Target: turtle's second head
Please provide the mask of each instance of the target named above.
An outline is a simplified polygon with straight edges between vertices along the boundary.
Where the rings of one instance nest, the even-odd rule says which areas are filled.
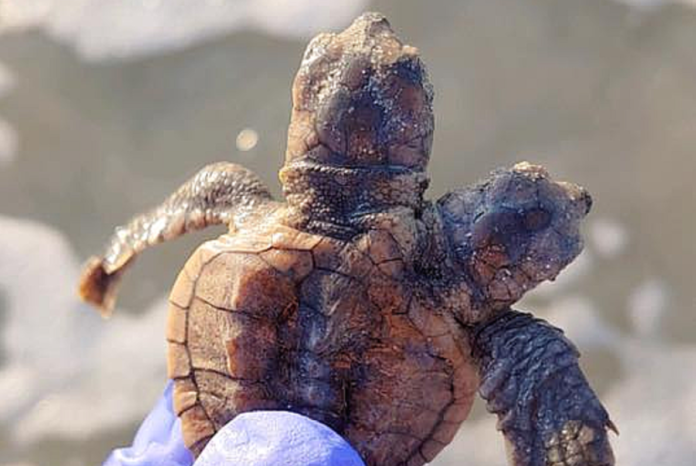
[[[286,165],[295,162],[306,162],[339,167],[387,167],[423,170],[428,162],[433,133],[432,90],[416,49],[401,42],[392,30],[387,20],[378,13],[366,13],[356,19],[350,27],[338,34],[320,34],[311,41],[306,50],[293,85],[293,112],[289,130]]]
[[[510,169],[494,172],[491,178],[475,187],[452,192],[441,199],[438,204],[448,236],[458,261],[465,269],[484,300],[494,308],[507,307],[519,299],[528,290],[545,280],[551,280],[581,252],[583,243],[579,230],[580,222],[590,210],[593,201],[585,189],[570,183],[553,181],[542,167],[523,162]]]

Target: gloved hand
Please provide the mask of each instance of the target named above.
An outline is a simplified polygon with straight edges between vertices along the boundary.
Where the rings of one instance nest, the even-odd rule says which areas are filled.
[[[182,439],[180,422],[172,410],[172,385],[169,381],[163,396],[138,430],[132,446],[114,450],[102,466],[326,466],[365,466],[359,456],[347,442],[332,430],[320,423],[298,414],[281,411],[261,411],[245,413],[236,417],[214,436],[194,464],[192,455],[185,447]]]

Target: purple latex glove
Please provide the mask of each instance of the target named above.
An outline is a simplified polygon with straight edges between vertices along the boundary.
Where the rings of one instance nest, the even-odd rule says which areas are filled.
[[[193,462],[193,457],[189,451],[184,445],[181,433],[181,423],[173,411],[172,399],[173,383],[169,380],[162,397],[141,425],[131,446],[114,450],[105,461],[103,466],[191,466]]]
[[[365,466],[361,459],[348,443],[331,429],[320,423],[299,414],[283,411],[255,411],[241,414],[229,423],[212,438],[195,463],[195,466],[317,466]]]
[[[214,436],[194,464],[192,456],[183,443],[180,424],[172,409],[172,383],[168,382],[163,396],[141,426],[131,447],[114,450],[102,466],[273,466],[277,465],[292,466],[365,466],[358,454],[345,440],[329,428],[320,423],[298,414],[281,411],[261,411],[246,413],[236,417]]]

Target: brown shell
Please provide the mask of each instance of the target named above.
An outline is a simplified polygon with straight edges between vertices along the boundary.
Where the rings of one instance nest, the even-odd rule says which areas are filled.
[[[446,316],[428,304],[426,287],[409,282],[411,263],[401,246],[388,230],[373,230],[348,242],[301,232],[277,223],[254,232],[224,235],[201,246],[191,257],[177,279],[171,294],[168,327],[168,373],[175,383],[173,407],[182,420],[184,443],[197,455],[216,431],[241,412],[262,409],[287,409],[310,416],[331,426],[354,446],[369,465],[422,464],[431,460],[452,438],[469,411],[479,379],[469,359],[469,343],[453,332]]]

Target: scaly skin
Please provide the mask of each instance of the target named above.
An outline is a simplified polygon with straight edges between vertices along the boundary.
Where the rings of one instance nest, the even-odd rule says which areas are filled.
[[[261,210],[272,208],[272,199],[269,191],[254,173],[236,164],[221,162],[206,166],[184,184],[163,203],[152,211],[136,216],[127,225],[116,228],[103,255],[90,257],[81,276],[78,293],[82,299],[98,308],[104,317],[109,317],[115,304],[117,289],[121,276],[137,255],[147,248],[189,232],[200,230],[212,225],[229,224],[237,217],[254,214],[260,214]]]
[[[416,49],[401,43],[382,16],[368,12],[341,34],[322,34],[310,42],[293,85],[293,105],[285,165],[279,173],[287,203],[275,203],[255,175],[231,163],[207,167],[160,206],[117,229],[105,253],[89,262],[79,284],[82,297],[105,310],[112,309],[118,280],[126,266],[147,247],[210,224],[227,223],[231,232],[201,246],[191,257],[172,288],[167,336],[169,376],[175,381],[175,410],[182,420],[184,442],[197,454],[216,431],[240,412],[257,409],[290,409],[324,422],[346,437],[370,465],[425,464],[449,443],[467,415],[477,389],[500,420],[499,427],[508,442],[512,466],[611,466],[614,462],[606,431],[614,427],[579,369],[576,349],[553,326],[510,309],[531,288],[558,275],[583,249],[578,226],[592,206],[589,194],[574,184],[553,181],[543,168],[525,162],[493,173],[486,181],[450,192],[435,202],[424,201],[433,128],[432,90]]]
[[[536,466],[573,466],[577,465],[608,466],[615,462],[605,434],[607,428],[616,430],[579,368],[577,361],[579,354],[573,344],[564,337],[562,331],[528,314],[509,311],[476,329],[474,340],[475,355],[481,374],[480,394],[488,403],[489,410],[499,416],[499,429],[503,432],[510,447],[513,464]]]

